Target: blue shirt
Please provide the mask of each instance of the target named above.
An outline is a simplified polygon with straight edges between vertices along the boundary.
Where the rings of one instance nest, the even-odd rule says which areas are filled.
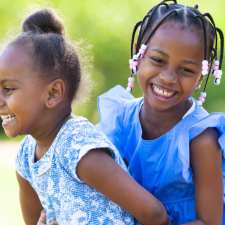
[[[133,217],[103,195],[83,182],[77,175],[76,170],[78,163],[83,156],[92,149],[101,148],[107,148],[110,152],[113,158],[122,168],[126,170],[125,166],[118,152],[108,139],[83,117],[73,117],[67,120],[61,128],[49,149],[39,161],[34,162],[36,142],[31,136],[27,135],[21,144],[17,155],[16,164],[17,172],[25,179],[29,182],[38,195],[47,215],[47,223],[57,221],[59,225],[130,225],[135,224]]]
[[[214,113],[210,114],[201,107],[197,105],[194,99],[192,99],[192,106],[179,122],[171,129],[167,132],[159,137],[151,140],[146,140],[142,138],[142,130],[139,115],[143,102],[143,98],[135,98],[120,86],[116,86],[98,98],[99,110],[101,119],[98,126],[109,138],[112,142],[119,150],[122,156],[128,163],[128,167],[129,171],[136,181],[160,200],[165,206],[172,223],[174,225],[190,222],[196,219],[195,198],[193,175],[190,165],[190,154],[189,149],[191,140],[196,137],[202,132],[209,127],[216,128],[219,136],[218,141],[220,145],[223,157],[223,174],[225,174],[225,165],[224,161],[225,151],[225,115],[221,113]],[[225,225],[225,220],[222,224]]]

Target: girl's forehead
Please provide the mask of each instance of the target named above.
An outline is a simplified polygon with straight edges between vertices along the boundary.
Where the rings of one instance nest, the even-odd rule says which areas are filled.
[[[2,64],[6,64],[6,65],[10,64],[11,66],[20,65],[26,65],[28,66],[31,62],[31,58],[28,52],[24,47],[12,44],[11,44],[7,46],[0,55],[0,65]]]
[[[193,60],[197,62],[202,60],[204,56],[204,45],[202,39],[197,31],[192,28],[185,27],[181,24],[175,23],[166,23],[161,25],[155,33],[150,40],[148,44],[148,51],[155,50],[160,52],[170,57],[182,60]]]
[[[177,22],[169,21],[171,22],[166,22],[161,25],[155,32],[148,44],[150,45],[154,43],[164,44],[168,43],[175,42],[178,44],[185,45],[201,46],[201,44],[203,48],[202,37],[202,33],[198,31],[195,27],[189,27],[185,25],[178,22]]]
[[[14,45],[8,45],[3,51],[0,55],[0,75],[1,79],[19,79],[23,78],[27,76],[31,76],[36,73],[35,72],[35,71],[32,65],[33,65],[32,57],[31,57],[26,49],[20,46]]]

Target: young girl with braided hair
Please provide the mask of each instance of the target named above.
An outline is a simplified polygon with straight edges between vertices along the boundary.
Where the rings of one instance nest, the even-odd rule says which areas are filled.
[[[0,56],[0,113],[4,130],[7,135],[12,137],[22,134],[26,135],[20,146],[17,156],[16,163],[17,176],[19,184],[21,206],[24,220],[27,225],[36,225],[42,208],[46,211],[46,224],[73,225],[101,225],[105,224],[130,225],[139,223],[133,218],[135,217],[141,224],[158,225],[168,224],[166,211],[160,202],[137,183],[134,179],[129,176],[117,150],[107,139],[104,134],[99,131],[85,118],[71,115],[71,103],[80,85],[81,75],[81,66],[75,49],[66,39],[63,34],[63,26],[53,12],[48,10],[40,10],[29,16],[23,23],[23,32],[5,47]]]
[[[188,7],[178,3],[174,1],[162,1],[151,9],[144,18],[135,25],[132,37],[130,66],[132,73],[128,80],[128,86],[127,91],[120,86],[115,87],[99,97],[99,110],[101,118],[98,126],[109,138],[119,150],[128,167],[130,173],[135,179],[140,184],[162,202],[167,210],[170,220],[173,225],[183,224],[188,225],[225,225],[225,217],[222,221],[224,212],[223,172],[225,175],[225,115],[221,113],[209,113],[202,107],[206,97],[206,86],[212,79],[215,85],[220,84],[224,45],[223,32],[216,26],[212,17],[209,13],[201,13],[197,7]],[[129,93],[134,87],[134,77],[136,73],[144,96],[136,99]],[[199,99],[195,100],[192,95],[198,88],[202,89]]]

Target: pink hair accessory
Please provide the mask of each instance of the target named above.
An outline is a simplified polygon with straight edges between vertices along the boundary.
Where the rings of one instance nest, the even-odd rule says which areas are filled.
[[[134,88],[134,84],[135,80],[133,76],[132,78],[131,75],[128,79],[127,91],[132,92],[130,91]]]
[[[143,44],[142,44],[140,48],[138,53],[134,55],[133,54],[133,58],[129,60],[129,65],[130,69],[134,72],[132,73],[135,73],[137,72],[137,68],[139,61],[139,59],[143,58],[146,50],[147,49],[147,45]]]
[[[132,59],[129,60],[129,64],[130,68],[133,72],[134,73],[138,72],[137,71],[138,61],[138,55],[134,55]]]
[[[209,71],[208,66],[208,61],[207,60],[203,60],[202,63],[202,75],[205,76],[207,75]]]
[[[214,70],[218,70],[219,68],[219,60],[215,60],[214,63]]]
[[[213,73],[214,79],[214,84],[216,85],[220,85],[222,76],[222,70],[219,69],[219,60],[215,60],[214,65],[214,69]]]
[[[143,44],[142,43],[140,50],[139,48],[138,56],[139,54],[139,59],[143,58],[144,55],[146,51],[147,47],[147,45]]]
[[[222,70],[216,70],[216,72],[215,70],[213,74],[215,79],[214,80],[214,84],[216,85],[220,85],[222,76]]]
[[[197,102],[198,104],[198,105],[202,106],[204,103],[206,99],[207,93],[205,92],[201,92]]]
[[[215,75],[213,76],[217,79],[221,79],[222,75],[222,70],[215,70],[213,75]]]

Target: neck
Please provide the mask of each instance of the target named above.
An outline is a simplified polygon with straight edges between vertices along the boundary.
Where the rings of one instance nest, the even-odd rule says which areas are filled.
[[[158,111],[153,109],[148,105],[144,102],[143,106],[140,113],[140,118],[142,129],[142,134],[143,138],[148,139],[153,139],[158,137],[162,135],[168,131],[179,122],[190,107],[192,102],[188,101],[187,101],[174,107],[168,110],[162,111]]]
[[[35,138],[37,144],[36,147],[35,156],[36,160],[38,160],[47,152],[55,138],[57,134],[62,126],[69,118],[70,114],[67,114],[62,117],[52,117],[53,124],[50,121],[43,124],[45,129],[42,129],[41,132],[37,133],[36,134],[35,136],[31,135]]]

